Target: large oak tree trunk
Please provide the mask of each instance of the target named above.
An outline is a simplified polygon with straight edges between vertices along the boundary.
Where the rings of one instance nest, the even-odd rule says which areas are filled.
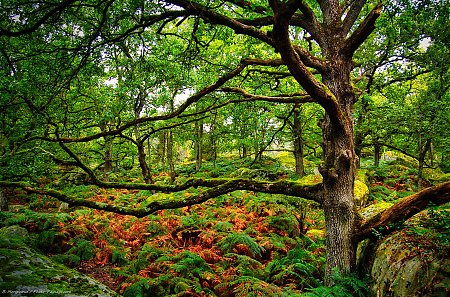
[[[331,276],[331,269],[336,268],[343,273],[353,272],[356,268],[356,246],[352,241],[352,236],[355,225],[354,181],[357,163],[357,158],[355,153],[352,114],[352,110],[355,99],[350,82],[351,60],[336,56],[330,71],[323,76],[323,81],[336,97],[338,103],[342,110],[338,123],[327,115],[322,123],[324,158],[324,163],[320,170],[323,177],[324,192],[323,197],[323,207],[325,216],[326,228],[327,264],[327,276]],[[326,284],[331,284],[332,280],[328,279]]]
[[[322,205],[324,210],[326,227],[326,243],[327,253],[326,284],[332,285],[331,270],[336,269],[345,274],[354,271],[356,267],[356,245],[353,240],[353,233],[355,228],[354,185],[355,172],[358,158],[355,153],[353,125],[353,106],[355,102],[355,96],[350,79],[350,75],[352,68],[352,54],[367,32],[369,32],[375,17],[363,26],[368,26],[367,31],[358,31],[361,36],[346,43],[346,31],[339,20],[338,7],[338,1],[326,1],[320,2],[324,20],[319,31],[313,31],[319,40],[323,55],[326,61],[319,66],[307,56],[302,56],[301,50],[293,46],[290,40],[289,29],[289,18],[296,11],[291,8],[298,4],[303,12],[311,18],[311,11],[295,1],[290,1],[284,6],[278,2],[273,2],[272,6],[275,12],[275,20],[273,28],[273,36],[278,49],[290,72],[308,93],[317,100],[326,111],[325,119],[321,123],[323,143],[324,161],[320,169],[323,179]],[[304,62],[316,65],[320,70],[322,77],[322,82],[318,82],[306,68]],[[372,11],[374,16],[379,13],[379,7]]]
[[[327,264],[327,275],[330,275],[332,268],[337,267],[343,274],[355,270],[355,247],[352,241],[352,234],[355,222],[355,211],[353,190],[356,162],[353,146],[352,138],[341,131],[337,131],[331,124],[324,124],[324,133],[325,165],[320,170],[323,177],[324,194],[323,195],[323,207],[325,216],[326,228]]]

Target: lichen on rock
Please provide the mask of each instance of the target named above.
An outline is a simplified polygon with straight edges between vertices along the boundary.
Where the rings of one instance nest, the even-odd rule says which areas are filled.
[[[0,288],[1,296],[72,296],[98,296],[120,296],[102,283],[101,283],[72,269],[68,268],[61,264],[53,262],[51,259],[30,248],[27,244],[29,240],[27,230],[18,226],[10,226],[0,229],[0,251],[2,266],[0,270]]]
[[[362,273],[370,275],[372,282],[371,289],[375,296],[388,297],[433,296],[437,297],[450,295],[450,261],[448,257],[449,245],[443,246],[436,242],[430,242],[418,234],[414,234],[414,230],[422,230],[418,224],[423,224],[427,220],[431,220],[425,211],[408,220],[405,224],[405,228],[375,242],[367,239],[358,245],[357,255],[358,269]],[[372,205],[362,210],[361,214],[365,219],[369,219],[390,207],[393,203],[381,202]]]
[[[372,291],[377,292],[378,296],[389,296],[393,297],[414,296],[447,296],[450,292],[450,260],[446,257],[439,256],[434,252],[420,253],[418,248],[413,245],[409,244],[401,232],[397,232],[382,241],[378,246],[376,250],[373,264],[371,270],[371,275],[373,282]]]

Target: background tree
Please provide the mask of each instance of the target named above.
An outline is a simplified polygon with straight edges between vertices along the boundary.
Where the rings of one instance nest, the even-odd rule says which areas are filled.
[[[385,145],[392,149],[400,151],[418,160],[418,170],[419,188],[421,185],[422,173],[425,162],[425,154],[429,153],[435,137],[440,138],[443,129],[447,129],[448,125],[448,113],[446,99],[445,74],[449,68],[448,63],[444,61],[449,54],[448,49],[448,42],[442,40],[441,29],[449,25],[445,22],[446,14],[440,6],[430,5],[406,1],[391,2],[386,8],[386,14],[379,20],[383,25],[366,45],[360,54],[373,56],[373,60],[366,64],[362,77],[363,87],[366,95],[362,96],[357,108],[358,120],[358,126],[356,140],[359,152],[366,145],[372,145],[375,158],[375,165],[378,165],[382,147]],[[383,45],[383,50],[377,50],[379,43]],[[434,159],[431,155],[429,160]],[[381,123],[391,123],[386,125]]]

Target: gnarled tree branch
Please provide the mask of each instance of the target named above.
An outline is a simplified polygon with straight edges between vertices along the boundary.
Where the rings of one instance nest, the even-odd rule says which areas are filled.
[[[125,130],[132,127],[142,123],[154,121],[165,120],[171,119],[176,117],[183,113],[189,106],[198,101],[205,96],[213,92],[219,88],[226,83],[226,82],[240,74],[245,68],[248,64],[244,61],[237,65],[235,69],[218,78],[219,79],[215,83],[204,88],[195,94],[191,96],[173,112],[167,114],[155,116],[145,117],[139,118],[132,121],[128,122],[116,129],[104,132],[98,133],[83,137],[75,138],[57,138],[57,139],[37,137],[34,139],[41,139],[52,142],[68,143],[75,142],[86,142],[106,136],[117,135],[121,134]]]
[[[298,182],[286,181],[268,182],[243,179],[211,180],[193,180],[190,182],[186,182],[184,186],[177,189],[183,188],[189,183],[190,186],[197,185],[215,185],[198,194],[187,197],[185,196],[178,198],[156,198],[144,206],[135,208],[131,207],[125,207],[83,199],[71,196],[57,190],[44,188],[36,188],[25,182],[16,182],[0,181],[0,187],[22,188],[27,192],[50,196],[74,206],[82,206],[94,209],[107,211],[127,215],[142,217],[149,215],[159,210],[168,209],[174,209],[202,203],[219,196],[225,194],[238,190],[249,190],[259,192],[274,194],[282,194],[312,200],[321,203],[322,199],[322,184],[304,185]],[[146,190],[159,188],[159,190],[172,190],[177,186],[168,186],[164,187],[155,185],[145,184],[126,184],[97,182],[96,184],[101,187],[108,188],[135,189],[144,189]]]
[[[362,23],[358,27],[346,41],[341,51],[344,56],[351,57],[353,54],[359,47],[367,38],[371,34],[375,28],[375,23],[379,16],[380,16],[382,7],[382,3],[378,3],[366,17]]]
[[[189,0],[171,0],[167,3],[171,3],[184,9],[188,12],[196,15],[206,21],[215,24],[223,25],[232,29],[238,34],[242,34],[250,36],[262,41],[270,45],[274,45],[272,38],[270,37],[262,31],[252,26],[250,26],[240,22],[237,20],[216,12],[212,10],[212,9]]]
[[[348,8],[348,12],[343,21],[343,36],[347,35],[350,30],[357,19],[360,13],[366,2],[366,0],[354,0],[356,1],[352,1],[352,2],[349,9]],[[347,7],[343,7],[342,12],[346,12],[345,11]],[[348,3],[343,4],[347,6],[348,6]]]
[[[402,199],[391,207],[365,222],[354,232],[354,241],[358,242],[371,236],[373,231],[393,223],[397,224],[405,221],[426,208],[431,205],[441,205],[450,202],[450,181],[442,184],[432,187],[423,190],[410,196],[406,197]],[[384,227],[385,233],[390,233]]]
[[[19,36],[29,34],[38,30],[40,26],[41,26],[51,18],[59,14],[66,9],[72,4],[77,1],[75,0],[66,0],[61,3],[50,10],[43,16],[34,23],[27,28],[21,30],[15,31],[11,31],[4,28],[0,28],[0,36],[18,37]]]
[[[303,93],[293,94],[281,94],[278,96],[270,96],[251,94],[244,90],[240,88],[230,87],[224,87],[219,90],[228,93],[234,93],[242,95],[244,98],[253,99],[256,101],[262,101],[280,103],[297,103],[314,102],[316,101],[307,94]]]

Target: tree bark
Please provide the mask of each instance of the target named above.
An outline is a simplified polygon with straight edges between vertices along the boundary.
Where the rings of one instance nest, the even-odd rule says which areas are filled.
[[[4,191],[1,187],[0,189],[0,211],[8,211],[8,199],[6,195],[5,196]]]
[[[379,164],[381,156],[381,145],[377,142],[375,142],[374,145],[374,166],[377,167],[379,166]]]
[[[431,143],[431,139],[427,139],[423,145],[421,140],[422,138],[423,137],[419,136],[419,156],[418,160],[419,164],[418,171],[418,191],[422,190],[423,186],[423,172],[425,160],[426,155],[430,147]]]
[[[339,125],[327,114],[322,124],[324,157],[324,165],[319,169],[323,177],[324,192],[323,203],[326,225],[327,266],[326,271],[328,285],[333,284],[330,278],[332,269],[337,269],[343,274],[356,270],[356,247],[352,241],[352,235],[355,225],[354,182],[357,160],[354,148],[352,113],[354,98],[350,82],[351,60],[336,56],[333,66],[327,74],[323,75],[323,81],[336,97],[342,111]]]
[[[201,166],[202,166],[203,152],[203,147],[202,143],[203,135],[203,123],[201,122],[196,122],[195,125],[195,133],[196,133],[194,141],[194,146],[196,157],[196,171],[200,170]]]
[[[139,142],[137,146],[138,150],[138,159],[141,170],[142,175],[145,183],[148,184],[154,183],[151,176],[151,172],[150,169],[146,160],[145,146],[141,143]]]
[[[299,104],[296,104],[294,111],[293,135],[294,137],[294,150],[293,152],[295,160],[295,169],[297,174],[301,177],[305,175],[303,159],[304,157],[303,143],[302,134],[301,117],[300,119],[301,110]]]

